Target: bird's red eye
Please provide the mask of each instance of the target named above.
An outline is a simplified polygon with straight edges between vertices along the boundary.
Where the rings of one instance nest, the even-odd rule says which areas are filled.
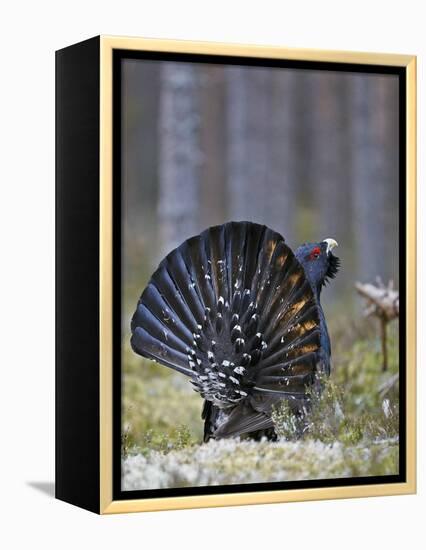
[[[317,259],[320,255],[321,252],[320,247],[314,247],[310,253],[310,259],[312,260]]]

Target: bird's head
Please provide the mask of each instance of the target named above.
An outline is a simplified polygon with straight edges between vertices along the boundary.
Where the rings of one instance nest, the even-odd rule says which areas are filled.
[[[334,255],[331,251],[339,245],[334,239],[328,238],[321,242],[313,243],[306,243],[298,247],[295,253],[296,257],[303,267],[307,277],[312,286],[319,294],[322,288],[329,280],[334,278],[339,270],[340,262],[339,258]]]

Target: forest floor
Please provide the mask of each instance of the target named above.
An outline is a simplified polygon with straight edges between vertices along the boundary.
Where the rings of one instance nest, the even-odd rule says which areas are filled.
[[[348,323],[337,319],[330,327],[333,345],[333,371],[320,396],[312,393],[313,409],[302,421],[296,421],[284,405],[274,413],[274,423],[280,439],[276,442],[232,439],[202,443],[201,400],[184,376],[136,356],[125,343],[123,394],[122,478],[124,490],[131,490],[191,486],[215,485],[398,474],[399,446],[398,322],[389,327],[389,364],[387,372],[382,372],[380,343],[374,323],[364,320]]]
[[[318,441],[288,441],[270,442],[240,441],[233,439],[214,441],[166,453],[151,451],[145,454],[129,455],[123,462],[123,491],[130,490],[193,486],[222,485],[315,479],[327,479],[392,474],[398,470],[398,440],[394,438],[355,445],[346,445],[340,442],[329,444]]]

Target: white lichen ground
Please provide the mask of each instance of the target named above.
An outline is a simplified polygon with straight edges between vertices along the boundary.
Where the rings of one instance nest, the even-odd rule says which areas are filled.
[[[292,442],[282,441],[274,443],[266,441],[256,442],[231,439],[210,442],[206,444],[196,445],[166,453],[155,451],[127,456],[122,463],[122,487],[124,491],[192,486],[219,485],[330,478],[351,477],[391,474],[396,474],[398,466],[398,439],[377,441],[366,446],[361,445],[349,446],[339,443],[327,444],[317,441],[300,441]]]

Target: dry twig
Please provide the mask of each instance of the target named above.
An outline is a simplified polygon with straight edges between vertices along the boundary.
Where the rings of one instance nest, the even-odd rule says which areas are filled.
[[[366,306],[364,312],[365,316],[373,316],[378,318],[380,322],[383,362],[383,370],[386,371],[388,367],[387,340],[387,326],[389,322],[399,317],[399,292],[393,288],[393,281],[390,281],[386,287],[378,277],[376,285],[369,283],[364,284],[358,282],[354,284],[357,291],[366,301]]]

